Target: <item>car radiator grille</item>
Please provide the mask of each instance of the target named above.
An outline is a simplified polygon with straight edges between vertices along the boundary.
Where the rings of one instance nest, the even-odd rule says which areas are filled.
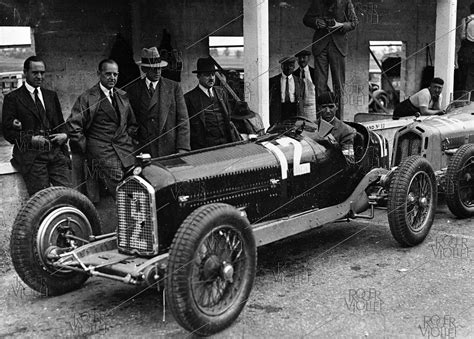
[[[402,136],[398,139],[398,143],[396,151],[395,164],[393,165],[397,166],[407,157],[413,155],[420,155],[422,148],[422,140],[421,136],[417,134],[412,132],[408,132]]]
[[[118,247],[120,251],[128,253],[134,253],[142,255],[152,255],[157,253],[158,246],[156,232],[157,232],[156,217],[156,208],[153,189],[146,181],[139,177],[129,177],[126,181],[119,186],[117,190],[117,202],[118,222],[117,237]]]

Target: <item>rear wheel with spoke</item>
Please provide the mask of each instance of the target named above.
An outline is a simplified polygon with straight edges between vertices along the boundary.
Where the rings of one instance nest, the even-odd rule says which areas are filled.
[[[460,218],[466,218],[474,216],[474,144],[467,144],[459,148],[453,156],[448,166],[446,178],[447,188],[447,193],[446,198],[448,207],[453,214]]]
[[[427,160],[419,156],[410,156],[403,161],[395,171],[391,179],[388,200],[388,218],[391,231],[395,239],[403,246],[413,246],[422,242],[428,234],[433,222],[437,201],[437,187],[434,172],[431,166]]]
[[[199,335],[210,335],[218,332],[231,325],[240,313],[248,299],[253,283],[256,267],[256,247],[252,231],[247,219],[237,209],[225,204],[211,204],[199,208],[189,215],[180,227],[171,245],[166,284],[167,296],[173,314],[178,322],[186,329]]]

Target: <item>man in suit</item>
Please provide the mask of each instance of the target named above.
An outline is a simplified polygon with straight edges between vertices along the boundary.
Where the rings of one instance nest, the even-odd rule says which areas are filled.
[[[336,117],[337,107],[337,98],[335,94],[331,92],[325,92],[317,96],[318,117],[317,121],[318,127],[321,123],[321,119],[332,125],[331,134],[340,146],[344,155],[350,160],[354,160],[354,151],[353,147],[356,130]]]
[[[316,96],[315,89],[314,68],[308,65],[311,53],[311,52],[307,50],[303,50],[295,54],[299,67],[292,74],[302,79],[304,83],[305,87],[304,114],[304,116],[313,121],[317,120],[316,119]]]
[[[118,66],[116,62],[110,59],[100,61],[97,73],[100,82],[79,96],[74,105],[70,116],[67,120],[68,133],[72,152],[78,154],[87,160],[90,171],[101,178],[104,182],[110,194],[115,197],[115,191],[118,184],[123,175],[123,171],[134,164],[135,143],[132,138],[137,134],[137,124],[127,94],[122,90],[115,88],[118,76]]]
[[[348,50],[348,46],[346,33],[356,28],[358,21],[353,4],[351,0],[313,0],[311,5],[303,19],[303,23],[307,26],[314,29],[312,52],[315,60],[315,75],[317,83],[316,90],[316,95],[329,91],[328,84],[328,73],[330,65],[332,79],[333,89],[338,98],[339,111],[337,117],[340,118],[343,116],[343,104],[342,95],[344,94],[345,72],[345,60]]]
[[[295,58],[291,57],[286,57],[279,60],[280,65],[281,64],[282,73],[275,76],[269,79],[270,111],[270,125],[274,124],[294,116],[304,116],[304,107],[305,89],[304,82],[298,77],[293,75],[295,68]]]
[[[3,106],[3,132],[6,140],[14,145],[12,163],[22,174],[29,194],[32,195],[44,188],[54,185],[71,187],[70,172],[70,161],[68,148],[66,143],[67,137],[63,116],[57,94],[53,91],[41,87],[44,79],[45,69],[45,63],[38,56],[32,56],[25,60],[24,65],[25,84],[18,89],[5,96]]]
[[[195,88],[184,95],[190,121],[191,139],[191,148],[192,150],[219,145],[241,140],[240,135],[230,120],[230,115],[231,109],[229,103],[227,94],[222,88],[215,86],[215,76],[216,68],[211,58],[199,58],[197,62],[197,69],[193,71],[197,76],[199,83]]]
[[[161,77],[162,67],[166,66],[167,62],[162,60],[156,47],[142,49],[141,64],[142,72],[146,75],[145,79],[136,82],[127,90],[134,113],[138,123],[139,152],[150,153],[153,158],[190,150],[190,135],[187,109],[181,87],[177,82]]]

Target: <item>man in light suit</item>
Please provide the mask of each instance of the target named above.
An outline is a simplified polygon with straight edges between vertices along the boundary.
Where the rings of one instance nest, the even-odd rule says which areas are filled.
[[[191,150],[215,146],[241,140],[240,135],[230,119],[230,115],[231,109],[229,103],[227,94],[222,88],[215,86],[215,73],[217,70],[211,58],[199,58],[197,62],[197,69],[192,73],[196,73],[199,83],[195,88],[184,95],[190,121],[191,137]]]
[[[5,96],[3,106],[3,132],[6,140],[14,145],[12,163],[22,175],[29,194],[33,195],[40,190],[51,185],[71,187],[69,150],[66,143],[67,136],[60,104],[56,93],[41,87],[44,79],[45,69],[45,64],[39,57],[33,56],[24,61],[24,72],[26,83],[21,87]]]
[[[133,139],[136,135],[137,125],[127,94],[122,90],[115,88],[118,77],[118,66],[116,62],[110,59],[100,61],[97,73],[100,82],[79,96],[74,105],[70,116],[67,120],[68,133],[72,152],[86,159],[91,171],[103,180],[110,194],[114,197],[116,188],[123,175],[124,170],[133,165],[135,161],[135,148],[136,144]],[[81,185],[81,181],[74,184]]]
[[[156,47],[142,49],[141,68],[146,77],[142,80],[136,82],[127,90],[133,110],[139,126],[138,130],[139,152],[149,153],[154,157],[164,156],[180,152],[190,151],[190,137],[188,113],[181,87],[177,82],[161,77],[162,67],[166,66],[167,62],[161,59]]]
[[[275,76],[269,79],[270,125],[287,119],[294,116],[304,116],[304,109],[305,87],[303,81],[298,77],[292,74],[295,68],[295,58],[291,57],[287,57],[280,59],[279,64],[281,64],[282,73]]]
[[[328,73],[330,65],[333,85],[333,90],[338,98],[339,111],[336,117],[341,118],[343,114],[343,100],[345,77],[345,58],[348,52],[348,39],[346,33],[355,29],[358,23],[358,19],[353,4],[351,0],[312,0],[312,4],[303,18],[303,23],[307,26],[314,29],[312,52],[315,60],[315,75],[317,83],[316,88],[316,96],[329,91],[328,83]]]
[[[313,121],[317,120],[316,119],[316,91],[315,84],[316,84],[314,72],[315,72],[314,68],[309,65],[309,61],[311,54],[311,52],[307,50],[302,50],[295,54],[295,56],[297,59],[299,67],[292,74],[300,78],[304,82],[305,88],[304,112],[304,116]]]

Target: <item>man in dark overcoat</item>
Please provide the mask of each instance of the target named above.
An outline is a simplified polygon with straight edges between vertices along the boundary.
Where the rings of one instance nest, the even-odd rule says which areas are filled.
[[[146,77],[134,83],[127,91],[139,127],[138,130],[139,152],[150,153],[153,158],[190,150],[190,135],[188,114],[182,90],[178,82],[161,77],[162,67],[166,66],[167,62],[161,59],[156,46],[149,49],[143,47],[141,58],[141,68]]]
[[[195,88],[184,95],[190,121],[191,137],[191,150],[220,145],[240,140],[242,140],[236,128],[230,120],[230,115],[231,109],[229,103],[227,94],[221,87],[215,86],[215,73],[217,70],[213,61],[211,58],[199,58],[197,62],[197,69],[192,72],[197,74],[199,84]]]

